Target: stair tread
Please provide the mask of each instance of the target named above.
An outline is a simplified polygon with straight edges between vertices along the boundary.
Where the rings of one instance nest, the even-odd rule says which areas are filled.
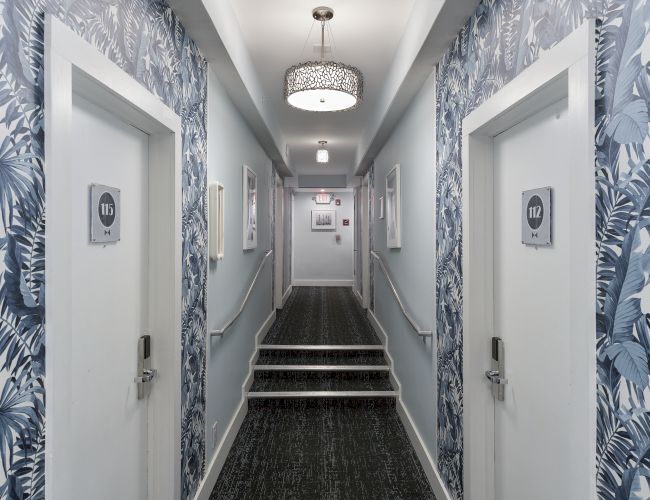
[[[282,399],[301,398],[362,398],[385,397],[398,397],[398,391],[390,390],[388,391],[250,391],[247,396],[254,399],[263,398],[278,398]]]
[[[297,350],[291,351],[261,351],[257,361],[257,365],[368,365],[387,366],[387,362],[382,351],[309,351],[305,350],[301,351]]]
[[[382,390],[393,390],[388,371],[367,371],[363,372],[355,371],[313,371],[256,371],[253,383],[250,390],[254,392],[268,391],[272,392],[293,391],[318,391],[323,390],[328,391],[332,390],[347,391]]]
[[[326,365],[306,365],[302,364],[294,365],[279,365],[261,364],[254,367],[254,371],[285,371],[289,372],[294,371],[305,371],[324,372],[333,371],[343,372],[348,371],[352,372],[375,371],[389,371],[389,365],[338,365],[334,364]]]
[[[262,350],[308,350],[326,351],[330,350],[357,351],[361,350],[364,351],[369,351],[374,350],[383,351],[384,349],[383,345],[379,344],[339,344],[335,345],[317,344],[262,344],[258,347]]]

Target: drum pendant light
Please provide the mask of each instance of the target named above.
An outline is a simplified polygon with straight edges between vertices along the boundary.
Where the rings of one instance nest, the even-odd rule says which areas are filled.
[[[297,64],[289,68],[285,73],[284,88],[285,101],[292,107],[306,111],[323,112],[334,112],[355,109],[363,102],[363,76],[358,68],[338,62],[325,60],[325,35],[326,23],[333,19],[334,12],[330,7],[318,7],[312,11],[312,17],[321,23],[321,60],[316,62],[311,61]]]

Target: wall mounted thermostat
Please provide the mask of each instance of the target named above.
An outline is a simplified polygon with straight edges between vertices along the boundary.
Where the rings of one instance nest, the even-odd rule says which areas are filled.
[[[522,192],[522,243],[525,245],[536,246],[550,246],[552,243],[552,187],[546,187]]]
[[[121,207],[120,200],[120,190],[116,188],[98,184],[90,184],[90,239],[91,243],[105,243],[116,242],[120,240]]]

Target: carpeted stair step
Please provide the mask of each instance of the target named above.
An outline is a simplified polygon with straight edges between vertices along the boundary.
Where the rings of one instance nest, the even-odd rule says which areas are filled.
[[[259,355],[256,365],[314,365],[361,366],[387,366],[387,362],[385,358],[382,350],[311,350],[305,349],[301,350],[261,349]]]
[[[344,392],[373,391],[379,391],[388,392],[393,390],[388,371],[380,371],[376,370],[370,371],[333,371],[315,370],[311,371],[299,370],[287,370],[255,371],[254,381],[249,392],[283,392],[306,391],[340,391]]]

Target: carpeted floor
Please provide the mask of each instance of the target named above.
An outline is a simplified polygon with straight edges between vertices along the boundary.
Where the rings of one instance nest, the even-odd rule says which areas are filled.
[[[296,401],[273,400],[269,401],[251,401],[249,410],[209,500],[342,500],[346,499],[383,500],[418,500],[435,499],[422,469],[394,407],[388,400],[302,400]]]
[[[211,500],[436,500],[396,410],[395,396],[382,397],[371,392],[393,390],[388,371],[378,370],[377,365],[387,365],[383,350],[292,349],[286,348],[261,348],[251,391],[263,399],[249,399],[248,411],[212,492]],[[379,345],[379,339],[349,288],[295,288],[262,344],[287,345]],[[263,393],[322,391],[367,391],[363,399],[344,397],[322,399],[300,394],[296,400]],[[287,365],[328,365],[324,371],[303,371]],[[336,365],[365,365],[358,369],[335,370]],[[276,365],[270,372],[267,365]]]
[[[381,344],[365,314],[349,287],[295,287],[293,291],[264,340],[263,344],[287,344],[298,345],[307,344],[330,345],[370,345]]]

